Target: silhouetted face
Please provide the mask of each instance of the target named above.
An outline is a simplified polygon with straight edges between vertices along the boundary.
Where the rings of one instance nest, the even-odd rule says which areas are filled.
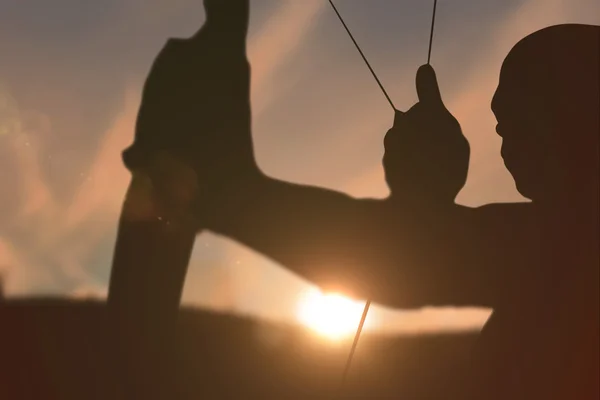
[[[504,62],[501,70],[499,84],[492,101],[492,109],[498,122],[496,131],[503,138],[501,153],[507,168],[514,177],[517,188],[524,196],[539,202],[551,202],[567,196],[575,196],[596,174],[598,135],[598,109],[597,38],[594,44],[594,31],[586,32],[586,28],[569,29],[561,26],[540,31],[523,40],[513,48]]]
[[[497,120],[496,131],[502,138],[501,154],[507,168],[514,178],[518,189],[521,194],[532,199],[548,190],[547,186],[552,184],[551,170],[550,165],[553,161],[552,146],[551,140],[553,136],[552,118],[553,108],[551,104],[547,104],[547,100],[539,89],[539,84],[535,85],[531,78],[527,76],[529,71],[508,58],[501,70],[499,85],[492,100],[492,108]]]

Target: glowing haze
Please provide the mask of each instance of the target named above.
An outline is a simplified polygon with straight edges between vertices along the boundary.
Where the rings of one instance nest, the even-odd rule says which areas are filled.
[[[332,339],[344,339],[353,336],[357,330],[364,310],[365,303],[350,299],[338,293],[324,293],[317,289],[310,289],[305,291],[299,301],[297,315],[300,322],[327,338]],[[364,327],[366,329],[372,327],[372,314],[367,316]]]
[[[105,0],[97,3],[72,0],[10,0],[0,2],[0,209],[0,271],[6,274],[7,296],[53,294],[74,296],[105,295],[119,209],[129,178],[121,164],[120,151],[131,142],[141,87],[152,60],[168,37],[191,35],[204,20],[201,0]],[[381,167],[382,139],[394,115],[325,0],[253,0],[248,53],[252,64],[253,128],[257,158],[264,171],[278,178],[340,190],[359,197],[383,197],[387,195]],[[494,120],[489,106],[503,58],[518,40],[536,30],[552,24],[572,22],[600,24],[600,3],[595,0],[447,0],[439,2],[432,60],[448,107],[456,116],[472,146],[471,172],[459,201],[468,205],[521,200],[499,156],[500,139],[494,134]],[[332,328],[316,321],[333,298],[322,299],[317,311],[298,313],[298,307],[315,307],[303,294],[310,286],[292,274],[246,248],[214,235],[202,234],[197,241],[184,294],[185,303],[270,318],[303,321],[317,329],[344,330],[345,321]],[[338,6],[396,104],[402,110],[415,102],[414,73],[426,58],[431,6],[430,1],[338,0]],[[490,311],[478,309],[434,309],[393,311],[375,307],[372,314],[380,331],[413,333],[441,330],[477,329],[484,324]]]

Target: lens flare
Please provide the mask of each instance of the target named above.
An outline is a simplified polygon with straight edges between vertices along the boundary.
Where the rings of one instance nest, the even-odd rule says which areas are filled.
[[[355,301],[336,293],[329,293],[325,294],[317,290],[310,290],[303,295],[298,305],[298,312],[297,316],[300,322],[324,337],[335,340],[345,339],[353,336],[357,329],[361,318],[364,307],[364,302]],[[369,326],[369,318],[366,319],[365,326]]]

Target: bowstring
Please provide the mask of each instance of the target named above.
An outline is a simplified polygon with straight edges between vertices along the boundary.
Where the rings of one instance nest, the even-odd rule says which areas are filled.
[[[430,32],[429,45],[427,62],[428,66],[430,63],[432,47],[433,37],[434,32],[435,20],[437,4],[437,0],[434,0],[434,2],[432,16],[431,28]]]
[[[371,301],[372,300],[368,299],[365,304],[364,308],[359,325],[357,329],[349,355],[345,365],[344,371],[342,377],[341,387],[341,391],[343,391],[349,371],[351,364],[363,327],[370,307]]]
[[[352,41],[363,59],[380,88],[393,110],[396,111],[396,109],[391,99],[377,76],[360,47],[354,38],[352,34],[336,7],[332,0],[329,0],[329,2]]]
[[[341,391],[343,391],[354,355],[362,332],[371,303],[371,299],[367,299],[353,342],[342,376]],[[390,98],[381,82],[372,68],[366,57],[362,51],[332,0],[329,0],[329,3],[335,12],[338,18],[363,59],[387,100],[394,111],[398,111]],[[427,64],[430,64],[434,31],[437,5],[437,0],[434,1],[428,50]]]

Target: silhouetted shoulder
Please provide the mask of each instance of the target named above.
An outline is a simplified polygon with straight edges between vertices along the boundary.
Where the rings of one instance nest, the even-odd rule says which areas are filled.
[[[448,226],[455,231],[456,240],[468,241],[463,246],[477,247],[482,251],[487,251],[489,255],[493,255],[513,264],[517,263],[523,259],[518,256],[523,256],[528,250],[535,251],[534,243],[540,242],[543,230],[536,206],[532,203],[495,203],[473,208],[459,206],[456,214],[449,218]]]
[[[472,208],[461,206],[466,215],[471,215],[475,218],[481,220],[482,223],[497,223],[508,224],[513,221],[521,223],[535,218],[537,214],[537,207],[532,203],[494,203]]]
[[[471,213],[476,213],[476,215],[504,215],[506,216],[513,215],[517,216],[530,215],[535,212],[536,206],[530,202],[523,202],[521,203],[495,203],[487,204],[477,207],[458,206],[458,208],[467,212],[466,210],[470,210]]]

